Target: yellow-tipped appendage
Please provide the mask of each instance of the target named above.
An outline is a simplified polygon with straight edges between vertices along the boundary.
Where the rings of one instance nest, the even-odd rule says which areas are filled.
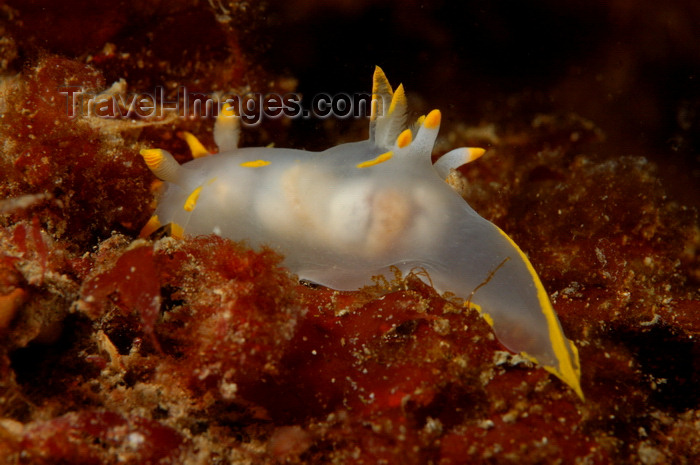
[[[441,156],[435,163],[433,167],[442,178],[446,178],[449,174],[451,169],[456,169],[465,164],[473,161],[482,156],[485,152],[485,150],[481,148],[464,147],[462,148],[455,149]]]
[[[466,149],[468,153],[468,155],[467,159],[464,163],[468,163],[473,161],[483,156],[486,151],[485,149],[481,148],[471,147],[467,147]]]
[[[440,110],[436,109],[430,112],[425,118],[425,119],[422,123],[425,128],[429,129],[436,129],[440,126],[441,120],[441,114]]]
[[[153,171],[158,170],[162,164],[165,158],[163,149],[141,149],[140,153],[149,169]]]
[[[195,159],[210,155],[210,153],[199,140],[196,136],[191,133],[187,131],[182,131],[181,136],[185,141],[187,143],[192,155]]]
[[[384,100],[390,100],[393,96],[393,90],[383,70],[378,66],[376,66],[373,76],[372,97],[372,104],[370,121],[373,121],[384,112]]]
[[[410,129],[403,130],[397,139],[396,144],[398,148],[404,148],[410,144],[412,140],[412,133]]]
[[[217,117],[214,128],[214,139],[220,152],[228,152],[237,150],[240,136],[240,117],[236,115],[235,111],[232,105],[228,103],[224,103]]]
[[[407,101],[402,83],[397,88],[395,92],[393,93],[387,116],[391,115],[395,112],[400,111],[405,113],[407,108]]]
[[[157,215],[153,215],[144,226],[139,233],[139,237],[147,237],[157,230],[162,226]]]
[[[160,179],[164,181],[175,182],[177,179],[180,166],[170,153],[161,149],[141,149],[140,153],[149,169]]]
[[[232,104],[227,103],[223,103],[221,110],[217,118],[224,118],[224,119],[228,118],[232,118],[237,116],[234,108]]]

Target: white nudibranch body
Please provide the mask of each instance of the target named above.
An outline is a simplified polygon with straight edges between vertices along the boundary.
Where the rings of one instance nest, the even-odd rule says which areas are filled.
[[[284,254],[286,267],[303,278],[339,290],[353,290],[372,283],[372,276],[386,274],[394,266],[405,273],[417,267],[425,269],[436,289],[452,292],[477,308],[492,326],[499,341],[510,350],[521,353],[559,377],[582,397],[578,355],[575,345],[565,337],[548,296],[527,257],[503,231],[477,214],[444,180],[450,170],[479,157],[484,150],[467,148],[453,150],[431,165],[431,153],[440,127],[440,112],[435,110],[419,120],[415,130],[405,129],[406,101],[402,86],[393,91],[380,68],[374,73],[373,102],[369,140],[341,145],[316,153],[299,150],[268,148],[237,148],[239,121],[230,107],[223,107],[213,132],[221,153],[179,165],[168,152],[157,149],[141,150],[147,165],[167,184],[154,215],[144,229],[145,235],[162,225],[170,224],[173,236],[215,234],[235,240],[245,240],[252,246],[268,245]],[[201,148],[194,139],[190,146]]]

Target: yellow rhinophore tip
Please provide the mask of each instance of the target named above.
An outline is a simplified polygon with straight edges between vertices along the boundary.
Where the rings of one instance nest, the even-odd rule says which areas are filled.
[[[423,122],[424,126],[429,129],[435,129],[439,127],[441,120],[441,112],[436,109],[430,112],[427,116]]]
[[[141,149],[140,153],[147,165],[152,171],[156,171],[158,169],[165,159],[165,152],[161,149]]]
[[[160,149],[141,149],[140,153],[149,169],[160,179],[166,181],[173,182],[177,180],[180,166],[176,160],[167,151]]]
[[[486,150],[482,148],[467,147],[468,154],[468,158],[467,163],[475,160],[479,158],[484,154]]]
[[[218,115],[217,118],[228,117],[235,117],[236,115],[234,107],[230,104],[225,102],[222,106],[221,110]]]
[[[149,236],[159,228],[161,227],[159,219],[157,215],[153,215],[144,226],[139,233],[139,237],[143,238]]]
[[[236,113],[232,104],[225,102],[222,106],[216,119],[213,133],[215,142],[220,152],[230,152],[237,149],[240,135],[240,118]]]
[[[411,143],[412,139],[412,134],[410,129],[405,129],[398,137],[396,143],[399,148],[403,148],[407,146]]]
[[[421,116],[417,118],[416,122],[416,126],[420,127],[421,126],[422,126],[426,118],[426,116],[425,115],[421,115]]]
[[[210,154],[208,151],[198,139],[195,135],[187,131],[184,131],[180,133],[188,145],[194,159],[206,156]]]

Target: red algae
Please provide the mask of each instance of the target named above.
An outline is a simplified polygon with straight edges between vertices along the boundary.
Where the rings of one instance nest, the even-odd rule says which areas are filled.
[[[280,351],[293,332],[300,308],[292,303],[294,282],[283,271],[270,269],[281,259],[270,252],[255,254],[217,236],[176,243],[169,239],[157,244],[134,247],[117,256],[106,249],[107,259],[95,258],[102,263],[98,270],[84,281],[77,309],[108,326],[111,319],[120,317],[111,311],[115,307],[123,314],[138,311],[138,327],[132,328],[131,333],[151,337],[157,349],[174,358],[162,367],[162,376],[196,393],[222,388],[217,397],[235,397],[236,383],[248,379],[257,379],[266,371],[274,371]]]
[[[60,57],[47,57],[29,71],[21,82],[12,85],[16,88],[7,99],[8,110],[0,122],[0,132],[5,137],[6,143],[1,169],[6,174],[5,181],[0,187],[0,196],[7,198],[40,193],[48,195],[50,200],[29,208],[57,235],[69,237],[76,244],[94,239],[95,234],[105,236],[113,229],[135,228],[148,213],[139,200],[148,194],[148,186],[138,179],[144,176],[143,167],[131,162],[134,157],[124,146],[118,147],[102,139],[99,130],[70,118],[66,106],[66,96],[60,94],[63,87],[80,84],[88,91],[101,91],[105,83],[101,73],[93,68]],[[10,217],[21,218],[24,210],[19,210]],[[100,183],[100,189],[94,189],[96,183]],[[121,199],[119,206],[115,205],[117,199]]]
[[[109,297],[114,296],[111,300],[124,312],[137,311],[141,322],[142,330],[147,336],[152,337],[156,320],[160,313],[160,285],[158,281],[151,247],[145,246],[129,250],[120,256],[112,268],[108,271],[86,279],[83,284],[82,297],[82,306],[88,314],[93,314],[92,308],[97,307]],[[154,345],[159,348],[157,341],[153,338]]]
[[[78,286],[73,280],[74,269],[68,257],[67,244],[63,241],[52,238],[35,217],[31,221],[23,220],[9,228],[0,228],[0,294],[8,298],[1,298],[4,313],[5,347],[22,347],[31,341],[53,342],[59,335],[62,321],[69,312],[70,303],[76,294]]]
[[[0,449],[7,454],[5,458],[9,460],[21,459],[22,463],[50,464],[65,463],[90,465],[133,462],[149,465],[175,463],[184,440],[177,432],[156,422],[135,416],[126,418],[116,413],[111,412],[86,410],[78,413],[71,413],[46,421],[36,422],[8,440]]]
[[[368,417],[389,412],[395,414],[408,409],[417,411],[431,404],[440,393],[442,387],[460,379],[477,378],[480,369],[498,345],[491,338],[486,324],[474,313],[464,314],[453,306],[445,310],[446,302],[434,295],[423,296],[409,286],[409,290],[392,292],[362,305],[336,314],[332,306],[318,305],[317,296],[305,291],[309,311],[282,361],[283,370],[275,380],[264,379],[256,385],[243,388],[244,395],[251,396],[263,405],[273,402],[268,409],[281,415],[279,421],[294,422],[306,418],[310,414],[317,416],[330,413],[340,408],[352,410]],[[282,405],[283,400],[269,392],[270,387],[281,390],[295,400],[293,405]],[[414,285],[424,286],[417,278],[413,278]],[[464,331],[451,331],[455,327],[468,329]],[[476,343],[478,350],[467,349]],[[479,397],[479,390],[475,387],[474,396]]]

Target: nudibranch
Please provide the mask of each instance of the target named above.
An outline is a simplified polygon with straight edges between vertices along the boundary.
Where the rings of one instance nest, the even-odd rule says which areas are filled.
[[[224,105],[215,124],[214,137],[220,153],[210,156],[192,134],[185,134],[196,159],[181,165],[164,149],[145,149],[140,152],[151,171],[166,184],[154,215],[141,233],[146,236],[162,225],[170,224],[172,236],[215,234],[235,240],[245,240],[252,246],[268,245],[284,254],[286,266],[301,278],[339,290],[353,290],[372,283],[372,276],[387,274],[393,266],[405,273],[418,267],[426,270],[435,289],[455,294],[482,313],[505,348],[522,355],[556,375],[583,398],[577,348],[565,336],[548,295],[528,258],[502,230],[477,214],[445,180],[450,170],[481,156],[483,149],[461,148],[450,151],[432,165],[431,155],[442,119],[438,109],[419,119],[413,128],[405,129],[407,102],[402,85],[394,91],[379,66],[374,72],[369,140],[339,145],[321,152],[274,148],[238,148],[240,121],[230,106]]]

